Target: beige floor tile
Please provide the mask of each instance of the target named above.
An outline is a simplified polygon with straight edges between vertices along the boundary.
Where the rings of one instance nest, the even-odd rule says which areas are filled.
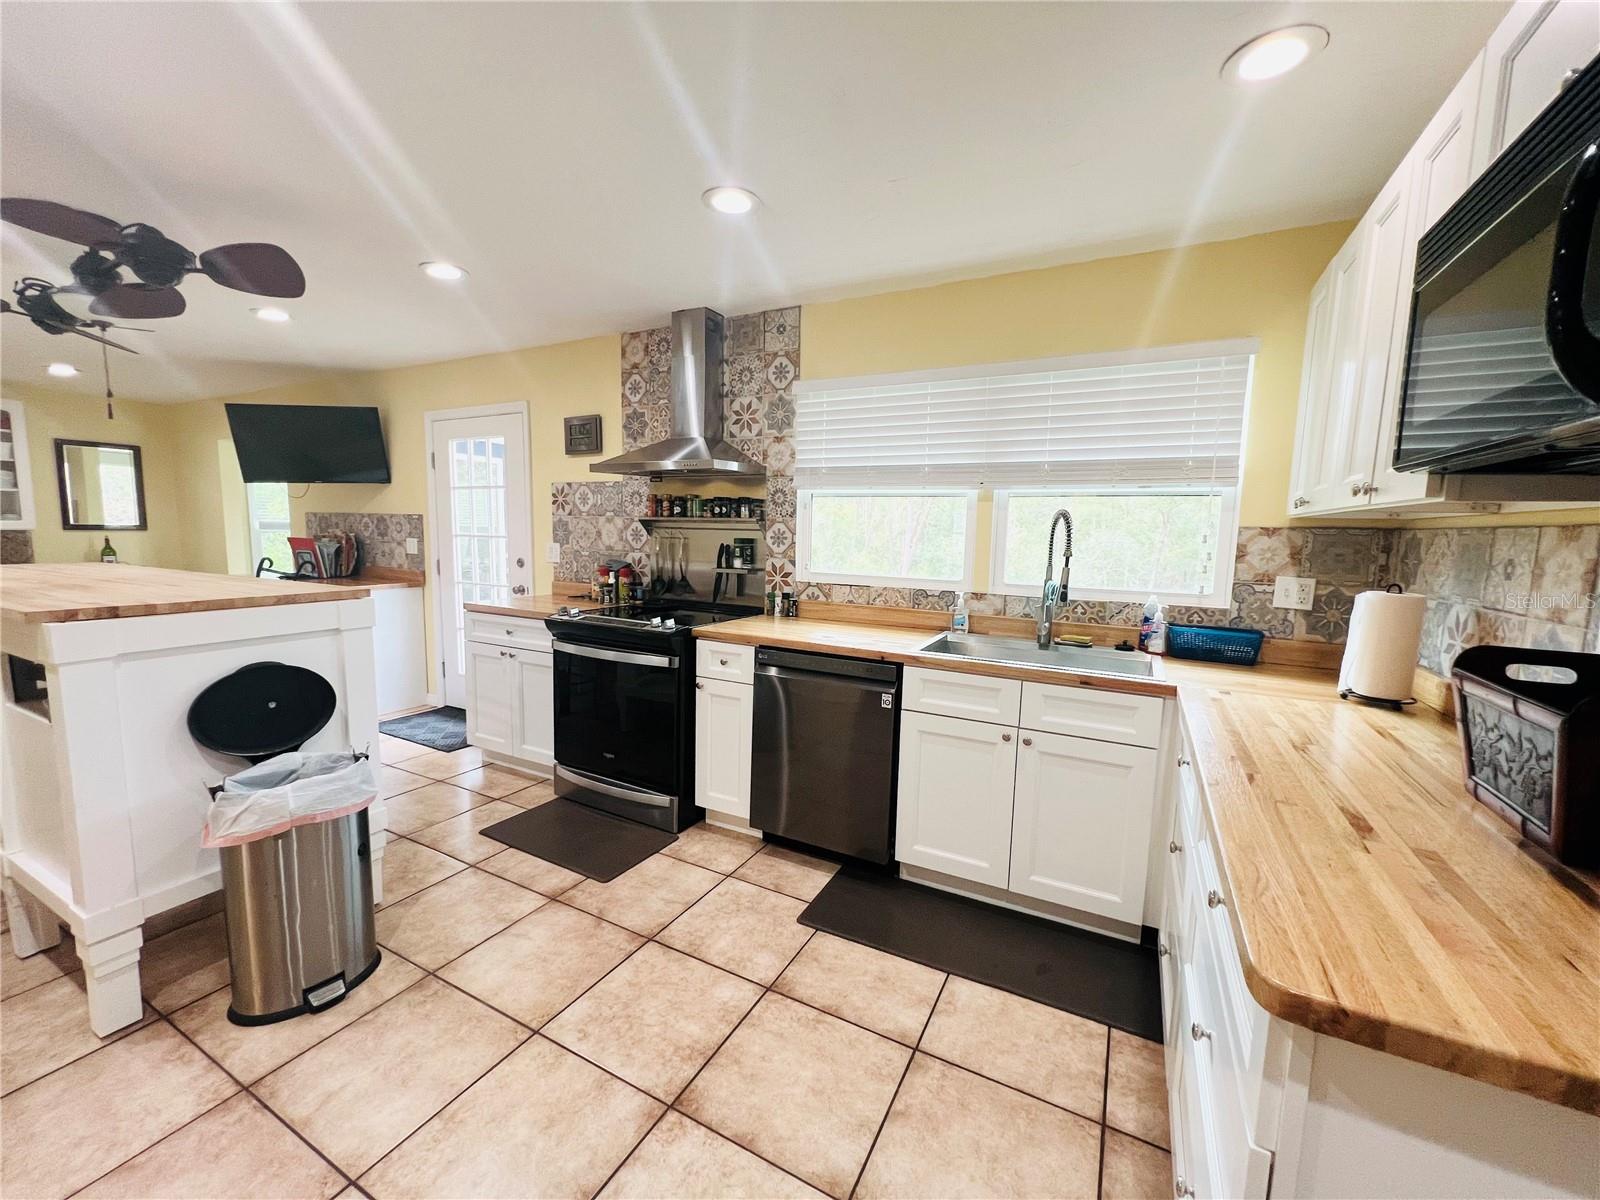
[[[453,784],[498,800],[543,781],[538,778],[513,769],[494,764],[486,764],[450,778]]]
[[[4,1156],[0,1160],[0,1195],[38,1200],[68,1195],[157,1142],[238,1090],[233,1082],[171,1026],[156,1022],[7,1096],[3,1110]]]
[[[224,914],[219,913],[148,942],[143,946],[139,965],[144,998],[160,1012],[171,1012],[229,983],[230,978]]]
[[[481,835],[481,829],[521,813],[521,809],[504,801],[490,801],[468,812],[409,834],[410,839],[468,863],[474,863],[498,853],[505,848],[505,844]]]
[[[470,810],[489,801],[486,797],[444,782],[435,782],[390,799],[387,803],[389,831],[404,836]]]
[[[432,782],[428,777],[409,772],[398,766],[383,764],[378,767],[378,799],[385,800],[421,788]]]
[[[722,877],[716,873],[680,860],[656,854],[607,883],[586,879],[562,895],[563,902],[648,936],[656,934],[719,883]]]
[[[440,976],[530,1026],[541,1026],[641,945],[643,939],[627,931],[559,903],[550,903],[456,960],[440,972]]]
[[[490,1198],[591,1196],[641,1139],[664,1106],[541,1037],[534,1037],[441,1112],[359,1182],[375,1198],[420,1196]]]
[[[175,1200],[325,1200],[345,1187],[344,1178],[255,1100],[242,1092],[159,1142],[77,1194],[83,1198],[137,1200],[153,1197]]]
[[[599,1194],[602,1200],[821,1200],[824,1194],[677,1112],[667,1112]]]
[[[1098,1121],[1102,1116],[1108,1029],[1101,1024],[952,975],[948,980],[919,1045],[922,1050]]]
[[[548,781],[534,783],[530,786],[504,796],[503,798],[523,809],[533,808],[555,799],[553,784]]]
[[[384,902],[378,908],[388,907],[464,869],[465,863],[441,852],[405,838],[391,837],[385,845],[383,859],[383,880]]]
[[[232,996],[228,989],[211,994],[171,1015],[172,1022],[231,1074],[248,1085],[348,1025],[422,978],[423,972],[396,954],[385,954],[377,970],[338,1004],[321,1012],[263,1026],[246,1027],[233,1024],[225,1015]]]
[[[688,1087],[677,1107],[735,1142],[837,1197],[847,1196],[868,1153],[911,1052],[903,1046],[780,996],[768,993]]]
[[[907,1044],[915,1045],[933,1008],[945,977],[943,972],[822,932],[816,933],[773,986],[775,990]]]
[[[9,1093],[41,1076],[119,1039],[154,1018],[155,1012],[145,1004],[141,1020],[102,1039],[91,1030],[82,972],[74,972],[0,1002],[0,1094]]]
[[[379,733],[379,755],[382,762],[386,764],[402,762],[430,751],[428,747],[386,734]]]
[[[809,903],[839,869],[837,864],[774,845],[767,845],[733,873],[735,877],[781,892]]]
[[[468,746],[456,751],[444,752],[428,749],[421,754],[405,760],[405,770],[437,780],[447,780],[484,765],[483,751],[476,747]]]
[[[1100,1195],[1105,1200],[1149,1200],[1173,1195],[1174,1185],[1170,1153],[1126,1136],[1113,1129],[1106,1129]]]
[[[760,986],[658,944],[646,944],[587,991],[544,1028],[543,1034],[667,1103],[672,1101],[761,996]]]
[[[1111,1029],[1105,1123],[1163,1148],[1170,1148],[1170,1126],[1167,1102],[1168,1097],[1163,1048],[1160,1044]]]
[[[376,914],[378,942],[428,970],[434,970],[546,903],[545,898],[506,880],[473,869],[452,876]]]
[[[570,888],[583,881],[585,877],[548,861],[515,849],[508,848],[476,865],[481,868],[552,898],[562,895]]]
[[[425,979],[269,1075],[254,1092],[351,1176],[359,1175],[418,1128],[528,1036],[520,1026],[437,980]]]
[[[859,1197],[1016,1197],[1095,1198],[1101,1133],[1097,1124],[919,1053],[908,1070],[856,1191]]]
[[[64,931],[61,942],[55,947],[42,951],[23,959],[14,954],[9,934],[5,935],[0,953],[0,998],[7,998],[81,968],[72,935]]]
[[[682,832],[673,844],[665,848],[661,853],[725,874],[731,874],[762,848],[763,842],[757,837],[701,822]]]
[[[796,921],[806,906],[798,900],[735,879],[726,879],[658,935],[661,942],[765,985],[772,983],[813,932]]]

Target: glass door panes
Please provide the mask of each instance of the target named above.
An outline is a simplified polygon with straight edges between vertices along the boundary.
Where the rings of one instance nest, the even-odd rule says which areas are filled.
[[[505,603],[510,600],[509,557],[507,514],[506,445],[503,437],[452,438],[448,443],[450,510],[456,611],[466,602]],[[458,649],[464,661],[464,630],[457,628]]]
[[[9,412],[0,411],[0,520],[11,522],[19,521],[22,516],[22,495],[19,479],[18,456],[11,416]]]

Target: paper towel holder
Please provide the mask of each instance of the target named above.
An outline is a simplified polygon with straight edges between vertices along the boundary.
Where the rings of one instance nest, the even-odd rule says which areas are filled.
[[[1400,699],[1370,696],[1349,688],[1341,688],[1338,692],[1341,699],[1354,699],[1370,705],[1386,708],[1398,712],[1409,706],[1417,704],[1416,697]],[[1381,590],[1396,594],[1403,594],[1405,590],[1399,582],[1392,582]]]

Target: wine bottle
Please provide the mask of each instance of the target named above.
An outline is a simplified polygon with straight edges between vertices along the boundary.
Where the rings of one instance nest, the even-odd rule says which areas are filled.
[[[111,564],[115,564],[119,561],[116,550],[112,546],[107,536],[100,554],[101,563]]]

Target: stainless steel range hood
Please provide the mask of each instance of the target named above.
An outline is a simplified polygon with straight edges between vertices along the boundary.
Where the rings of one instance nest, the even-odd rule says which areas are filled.
[[[690,478],[717,476],[764,478],[765,468],[736,450],[723,439],[724,379],[723,347],[725,318],[711,309],[701,308],[673,312],[671,319],[672,350],[671,371],[671,437],[589,466],[594,473]]]

